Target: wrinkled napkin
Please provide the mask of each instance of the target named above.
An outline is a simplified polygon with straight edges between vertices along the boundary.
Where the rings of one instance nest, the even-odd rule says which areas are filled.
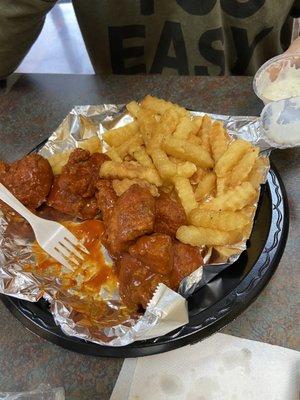
[[[165,353],[136,359],[126,359],[120,373],[110,400],[267,400],[298,400],[300,384],[300,352],[277,346],[218,333],[201,342]]]

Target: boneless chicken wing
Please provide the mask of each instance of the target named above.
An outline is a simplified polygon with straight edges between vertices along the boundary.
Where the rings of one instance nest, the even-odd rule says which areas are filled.
[[[144,236],[138,239],[129,249],[129,253],[141,261],[149,267],[155,273],[166,274],[170,272],[172,268],[173,264],[173,251],[172,240],[170,236],[163,234],[153,234],[148,236]]]
[[[96,183],[98,179],[99,170],[103,162],[109,158],[105,154],[97,153],[91,154],[86,150],[79,148],[76,149],[70,154],[68,162],[64,167],[59,180],[60,187],[65,190],[67,190],[71,193],[82,196],[84,198],[88,198],[94,196],[96,189]]]
[[[187,220],[185,212],[181,204],[177,198],[173,197],[169,194],[165,193],[161,193],[159,197],[156,201],[155,218],[154,231],[160,233],[164,233],[169,235],[175,237],[177,229],[182,225],[187,225]]]
[[[37,154],[30,154],[22,159],[11,164],[7,164],[3,162],[0,162],[0,182],[10,190],[23,204],[29,208],[34,209],[38,208],[46,199],[51,187],[53,179],[53,173],[49,162],[41,156]]]
[[[204,263],[198,247],[196,247],[176,241],[173,246],[174,252],[174,263],[172,272],[170,278],[171,285],[172,289],[177,290],[181,281],[187,276],[189,275]]]
[[[107,222],[105,237],[105,244],[112,256],[116,256],[124,251],[126,251],[132,241],[141,236],[148,233],[152,233],[154,224],[155,200],[148,189],[137,185],[133,185],[119,197],[113,209],[110,220]]]
[[[121,296],[125,304],[131,308],[138,309],[141,307],[145,309],[149,301],[152,297],[159,283],[163,283],[174,290],[178,290],[181,281],[199,267],[203,262],[199,248],[184,244],[177,241],[172,241],[170,236],[163,234],[153,234],[140,237],[134,244],[129,247],[128,252],[122,253],[118,258],[116,263],[119,279]]]
[[[117,264],[119,271],[119,286],[121,298],[128,307],[136,310],[141,307],[145,309],[153,294],[158,284],[162,282],[167,285],[169,284],[168,278],[164,275],[156,274],[147,266],[141,261],[127,253],[124,253],[118,260]]]
[[[111,180],[103,179],[99,179],[97,182],[96,186],[98,190],[99,191],[95,194],[97,199],[99,208],[102,214],[102,218],[106,227],[111,217],[113,210],[114,207],[118,199],[118,197],[115,192],[113,188],[112,182]]]
[[[5,163],[1,160],[0,161],[0,177],[6,172],[7,164]]]
[[[47,202],[48,205],[66,214],[83,219],[93,219],[99,212],[99,206],[95,196],[97,189],[96,185],[98,178],[100,168],[103,162],[109,158],[104,154],[96,153],[91,155],[88,151],[78,148],[73,151],[70,156],[68,162],[63,168],[61,174],[55,177],[54,183],[49,195]]]

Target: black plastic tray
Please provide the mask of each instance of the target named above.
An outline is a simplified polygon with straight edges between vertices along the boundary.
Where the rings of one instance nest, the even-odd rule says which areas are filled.
[[[289,218],[287,198],[283,184],[276,170],[273,166],[268,175],[266,184],[262,188],[261,195],[252,234],[247,245],[247,250],[243,252],[238,261],[225,270],[208,284],[197,291],[188,299],[189,314],[190,320],[188,324],[164,336],[149,340],[136,342],[130,345],[122,347],[111,347],[98,345],[65,335],[55,323],[52,316],[48,310],[48,304],[43,300],[33,303],[7,296],[1,295],[1,299],[7,307],[28,329],[42,337],[56,344],[73,351],[96,356],[121,357],[138,357],[168,351],[184,345],[196,342],[219,330],[236,317],[252,303],[262,290],[276,270],[284,249],[288,233]]]

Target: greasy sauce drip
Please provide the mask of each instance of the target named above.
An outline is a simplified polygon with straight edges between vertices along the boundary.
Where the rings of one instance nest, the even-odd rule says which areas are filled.
[[[64,280],[64,289],[70,288],[74,285],[76,281],[80,280],[81,289],[86,288],[96,294],[103,284],[115,279],[114,271],[113,271],[111,262],[109,265],[104,259],[104,256],[101,247],[101,238],[104,230],[103,223],[98,220],[89,220],[81,223],[67,222],[63,222],[63,225],[68,229],[79,239],[80,239],[89,252],[89,254],[82,253],[85,259],[80,264],[78,268],[74,263],[73,265],[74,271],[68,271],[59,263],[42,250],[42,249],[35,241],[32,247],[36,262],[36,269],[41,273],[47,273],[47,269],[58,272]]]
[[[75,318],[78,324],[84,326],[92,326],[96,323],[105,326],[110,326],[114,323],[119,323],[128,317],[128,310],[119,303],[115,307],[111,307],[103,300],[101,291],[105,291],[106,300],[109,299],[111,304],[119,302],[115,300],[114,294],[118,291],[118,280],[114,270],[112,261],[104,255],[101,239],[104,231],[103,222],[98,220],[89,220],[79,223],[67,221],[61,223],[67,228],[79,239],[80,239],[89,252],[89,254],[83,254],[84,259],[78,267],[73,263],[74,271],[68,270],[50,256],[34,241],[32,249],[35,260],[33,264],[28,265],[27,269],[43,277],[58,279],[63,293],[71,297],[69,303],[72,305],[74,312],[80,313]]]

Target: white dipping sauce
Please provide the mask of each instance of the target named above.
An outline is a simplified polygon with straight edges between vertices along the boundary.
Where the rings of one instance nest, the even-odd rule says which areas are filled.
[[[255,80],[255,84],[260,98],[267,104],[261,114],[262,126],[265,136],[269,139],[269,143],[275,147],[283,148],[296,146],[300,146],[300,56],[294,54],[291,58],[276,60],[267,67],[262,69]],[[274,78],[274,72],[278,71],[275,81]]]
[[[266,135],[270,138],[272,142],[283,147],[296,146],[300,146],[300,97],[294,97],[296,98],[293,100],[285,100],[274,102],[267,105],[261,114],[267,117],[263,126]],[[299,115],[299,118],[288,118],[290,113],[286,111],[284,105],[285,101],[288,101],[292,103],[291,108],[294,108]],[[285,116],[285,122],[282,121],[282,116],[284,112]]]
[[[273,101],[284,99],[292,97],[300,96],[300,68],[296,68],[296,66],[289,63],[287,65],[283,66],[275,80],[271,81],[268,73],[264,73],[261,77],[259,84],[261,93],[264,98]]]
[[[263,92],[263,96],[266,98],[274,101],[286,98],[300,96],[300,75],[299,78],[295,78],[287,79],[279,81],[275,81],[271,83],[265,88]]]

